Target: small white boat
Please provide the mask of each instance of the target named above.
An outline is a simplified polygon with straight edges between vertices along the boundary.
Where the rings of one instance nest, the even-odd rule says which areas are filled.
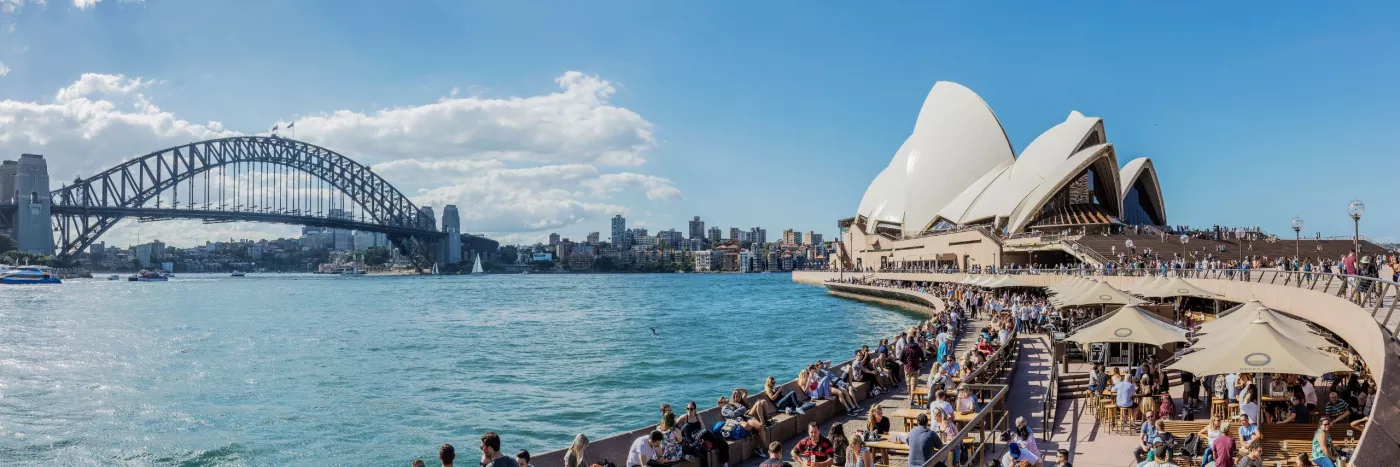
[[[116,274],[112,274],[108,276],[108,280],[116,281],[120,280],[120,276]]]
[[[245,273],[240,271],[235,271],[231,273],[231,277],[245,277]]]

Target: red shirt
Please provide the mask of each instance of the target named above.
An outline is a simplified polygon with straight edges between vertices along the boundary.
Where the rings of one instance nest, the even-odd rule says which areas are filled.
[[[828,460],[834,454],[834,449],[831,442],[823,436],[820,436],[814,443],[810,437],[804,437],[797,445],[795,449],[798,456],[802,457],[811,458],[815,461],[820,462]]]

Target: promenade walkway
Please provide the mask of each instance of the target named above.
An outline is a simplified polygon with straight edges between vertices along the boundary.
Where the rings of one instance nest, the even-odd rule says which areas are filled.
[[[911,406],[908,388],[902,388],[891,393],[887,393],[864,401],[862,405],[866,410],[861,414],[856,416],[840,415],[821,425],[822,436],[826,436],[832,424],[840,423],[848,436],[865,429],[865,420],[870,408],[877,406],[882,408],[887,417],[897,408],[906,408]],[[956,345],[956,354],[962,355],[976,346],[976,330],[988,325],[988,321],[982,320],[968,321],[963,333],[959,336]],[[805,429],[801,435],[783,441],[784,460],[792,461],[789,454],[805,434]],[[890,467],[908,467],[906,456],[892,456]],[[920,369],[920,379],[921,385],[926,383],[932,365],[929,361]],[[751,458],[738,465],[746,467],[757,467],[765,458]],[[903,420],[891,418],[892,426],[897,430],[902,430]]]
[[[1028,425],[1037,437],[1037,447],[1044,456],[1047,465],[1052,464],[1055,459],[1054,452],[1064,444],[1053,439],[1053,433],[1042,433],[1044,413],[1044,399],[1049,396],[1050,374],[1053,363],[1047,335],[1026,333],[1019,337],[1020,351],[1018,362],[1007,402],[1009,411],[1015,416],[1025,417]],[[1077,466],[1079,460],[1071,456]]]

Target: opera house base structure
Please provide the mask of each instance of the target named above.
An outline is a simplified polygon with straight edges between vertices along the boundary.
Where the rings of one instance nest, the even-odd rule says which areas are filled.
[[[1256,229],[1174,229],[1169,227],[1165,201],[1152,159],[1138,158],[1121,165],[1101,119],[1072,111],[1065,120],[1040,135],[1017,156],[993,111],[975,93],[956,83],[938,82],[927,96],[911,133],[867,189],[853,216],[838,220],[840,235],[834,245],[828,271],[795,271],[794,281],[812,283],[888,283],[911,287],[926,283],[969,283],[968,273],[1025,272],[1016,278],[1045,288],[1084,274],[1123,290],[1147,275],[1187,276],[1193,285],[1217,295],[1219,301],[1244,302],[1255,298],[1271,308],[1302,319],[1338,337],[1365,364],[1377,390],[1367,426],[1349,442],[1357,443],[1350,466],[1400,465],[1400,319],[1400,284],[1383,279],[1287,270],[1288,258],[1301,257],[1313,264],[1359,252],[1361,257],[1388,253],[1383,247],[1359,238],[1281,238]],[[1045,397],[1051,408],[1040,414],[1056,423],[1044,437],[1073,452],[1112,450],[1127,465],[1135,443],[1112,445],[1113,437],[1081,438],[1083,427],[1064,417],[1065,398],[1052,392]],[[1285,445],[1264,448],[1273,453],[1304,448],[1307,441],[1295,442],[1291,450]],[[1091,409],[1072,418],[1095,420]],[[1052,361],[1069,361],[1058,349]],[[1050,387],[1059,387],[1052,371]]]

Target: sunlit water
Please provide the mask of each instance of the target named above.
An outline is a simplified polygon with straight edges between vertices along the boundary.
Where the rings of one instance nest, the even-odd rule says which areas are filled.
[[[658,403],[697,400],[704,408],[735,386],[759,387],[767,374],[789,380],[808,360],[849,358],[849,350],[914,322],[914,315],[828,296],[822,288],[792,283],[787,274],[689,275],[521,275],[472,277],[182,276],[165,284],[76,279],[57,286],[0,286],[0,465],[407,465],[413,458],[435,458],[436,447],[444,441],[471,448],[485,430],[503,434],[504,450],[542,452],[564,447],[577,432],[599,438],[654,422]]]

